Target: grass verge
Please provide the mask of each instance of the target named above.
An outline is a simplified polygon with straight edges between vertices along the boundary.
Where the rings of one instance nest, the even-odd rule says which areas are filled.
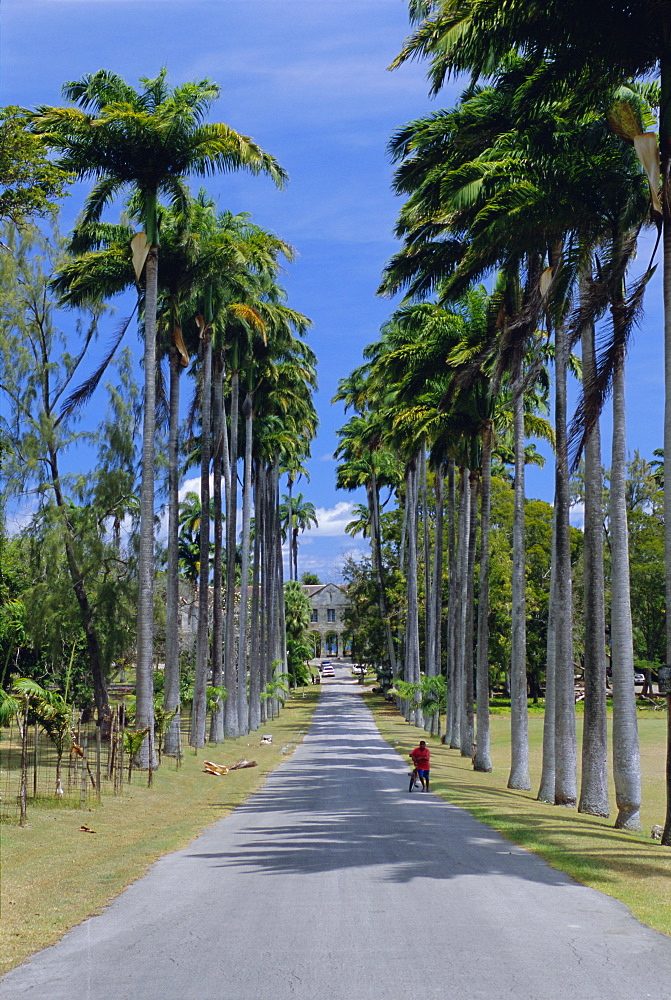
[[[539,802],[535,799],[540,781],[543,718],[538,715],[529,715],[531,792],[507,789],[510,760],[510,716],[491,716],[492,757],[495,770],[488,774],[474,772],[471,761],[405,721],[393,706],[374,693],[364,695],[383,737],[407,760],[407,753],[424,737],[431,748],[431,791],[464,809],[511,840],[544,858],[552,867],[564,871],[575,880],[620,900],[646,925],[671,935],[671,850],[645,836],[613,829],[614,817],[603,819]],[[652,825],[664,823],[666,720],[665,713],[640,712],[639,725],[643,787],[641,814],[645,833],[649,834]],[[577,714],[578,739],[581,735],[582,716]],[[616,799],[611,786],[611,808]]]
[[[27,827],[2,824],[2,878],[0,884],[0,974],[4,974],[39,949],[54,943],[70,928],[101,909],[161,856],[186,846],[201,830],[223,817],[255,791],[303,738],[318,700],[319,690],[306,689],[305,697],[292,697],[277,720],[263,725],[261,732],[216,746],[210,744],[197,752],[187,749],[179,771],[168,757],[155,774],[153,788],[146,788],[146,774],[137,771],[121,797],[105,796],[101,805],[83,811],[46,798],[29,803]],[[204,759],[229,765],[242,757],[258,760],[258,766],[217,777],[202,772]],[[261,734],[272,733],[273,744],[259,747]],[[83,832],[83,825],[96,833]]]

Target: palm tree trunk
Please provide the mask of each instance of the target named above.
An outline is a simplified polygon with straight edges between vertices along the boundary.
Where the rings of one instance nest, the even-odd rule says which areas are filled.
[[[515,471],[515,489],[513,531],[512,620],[511,681],[511,769],[507,786],[512,789],[530,790],[528,742],[528,720],[526,642],[525,518],[524,404],[521,360],[518,360],[515,370],[513,408]]]
[[[268,607],[267,582],[268,575],[267,558],[267,465],[264,459],[260,459],[257,472],[256,490],[258,491],[257,512],[255,523],[255,534],[259,534],[259,640],[258,663],[259,677],[260,721],[265,723],[267,715],[267,705],[262,696],[266,682],[267,640],[267,611]]]
[[[399,570],[402,575],[405,571],[405,563],[407,551],[408,514],[408,507],[407,503],[403,502],[402,507],[401,528],[399,548]],[[407,486],[406,491],[407,494]]]
[[[552,548],[548,612],[546,670],[546,682],[545,686],[542,767],[540,786],[537,798],[541,801],[553,804],[555,800],[555,677],[556,655],[556,634],[555,611],[557,601],[556,590],[556,527],[557,511],[555,502],[553,517],[551,550]]]
[[[225,737],[236,739],[240,732],[238,713],[237,680],[237,667],[235,633],[236,580],[235,565],[237,534],[237,466],[238,444],[239,394],[239,373],[234,370],[231,376],[230,437],[230,485],[227,498],[226,521],[226,607],[224,653],[224,663],[225,685],[228,695],[224,706],[224,723]]]
[[[425,615],[425,676],[430,677],[435,676],[434,651],[434,640],[435,636],[433,623],[434,605],[431,597],[432,585],[430,539],[430,524],[428,506],[427,464],[426,451],[426,445],[423,444],[420,454],[420,482],[422,513],[424,565]],[[425,727],[430,727],[430,721],[425,719]]]
[[[222,460],[223,442],[227,439],[224,416],[223,391],[224,371],[223,352],[218,350],[213,358],[213,438],[214,442],[213,457],[213,539],[214,543],[213,564],[212,659],[212,685],[219,689],[223,684],[223,609],[222,590],[223,562],[223,509],[222,486]],[[218,745],[224,741],[224,713],[223,702],[218,696],[210,718],[210,741]]]
[[[279,461],[276,457],[271,470],[271,477],[273,498],[272,535],[271,542],[274,551],[273,570],[271,578],[272,607],[273,611],[271,641],[272,675],[273,681],[280,675],[287,673],[286,648],[286,628],[284,608],[284,591],[282,545],[280,516]],[[280,706],[277,699],[273,697],[273,713],[278,715]]]
[[[206,327],[202,335],[201,410],[201,443],[200,488],[201,512],[199,536],[199,560],[200,564],[198,594],[198,620],[194,696],[192,710],[191,745],[196,748],[203,747],[206,737],[206,716],[207,706],[206,697],[209,674],[208,666],[209,656],[209,627],[210,499],[209,473],[210,469],[212,366],[212,346],[210,329]]]
[[[604,817],[609,816],[607,761],[606,669],[603,541],[603,482],[601,460],[601,437],[598,419],[585,444],[585,486],[583,567],[585,636],[584,645],[584,680],[585,684],[581,787],[578,811]],[[584,331],[582,337],[582,360],[584,385],[589,384],[595,377],[594,327],[592,323]]]
[[[462,744],[461,734],[463,722],[464,678],[465,673],[464,666],[465,640],[466,636],[468,549],[470,501],[470,490],[468,470],[462,466],[460,470],[460,491],[457,558],[458,573],[455,608],[455,657],[454,680],[454,721],[450,746],[454,749],[460,749]]]
[[[247,695],[248,610],[251,518],[252,485],[252,452],[253,408],[251,392],[248,391],[243,406],[243,412],[245,420],[245,446],[244,469],[242,537],[242,554],[240,600],[238,659],[238,721],[242,732],[247,733],[249,710]]]
[[[288,544],[288,555],[289,579],[292,580],[292,556],[294,539],[293,530],[293,478],[291,473],[289,473],[287,484],[288,492],[288,502],[287,525],[286,533]]]
[[[401,557],[401,572],[405,574],[406,594],[406,608],[402,646],[402,668],[404,681],[409,684],[413,684],[412,645],[410,634],[411,630],[409,595],[409,581],[407,564],[410,560],[408,536],[411,530],[412,506],[411,465],[406,463],[404,474],[404,487],[403,520],[405,531],[401,533],[405,541]],[[403,699],[403,714],[407,721],[411,721],[412,703]]]
[[[276,595],[277,607],[276,652],[275,658],[279,661],[279,674],[288,676],[288,669],[286,635],[286,616],[284,596],[284,566],[282,556],[282,548],[281,533],[279,529],[279,513],[278,515],[278,529],[276,537],[276,543],[278,552],[277,557]],[[279,474],[278,476],[278,512],[279,510]]]
[[[164,737],[164,753],[170,756],[179,756],[181,750],[179,634],[179,583],[178,566],[179,506],[178,489],[179,485],[178,444],[180,378],[182,368],[179,351],[173,343],[170,352],[170,381],[168,463],[168,543],[166,585],[166,628],[164,710],[169,713],[175,711],[176,715],[169,724]]]
[[[489,548],[491,509],[492,422],[487,421],[483,430],[482,439],[481,529],[481,541],[478,598],[476,681],[477,722],[476,749],[473,768],[477,771],[488,772],[492,770],[490,743],[489,666],[488,658],[489,650],[489,629],[488,625],[489,605]]]
[[[278,516],[273,465],[269,465],[267,472],[266,494],[267,500],[265,528],[266,556],[265,594],[266,608],[266,642],[265,665],[265,684],[267,685],[275,679],[277,667],[277,597],[278,555],[277,534]],[[267,715],[272,719],[276,713],[276,702],[274,697],[266,697]]]
[[[417,456],[408,463],[406,481],[407,485],[406,500],[408,507],[408,557],[406,575],[407,613],[407,636],[405,660],[405,678],[408,683],[419,684],[420,680],[419,645],[419,627],[417,581],[418,562],[417,558],[418,524],[418,463]],[[419,707],[420,695],[418,691],[413,701],[408,707],[410,720],[417,725],[423,724]]]
[[[440,675],[442,666],[441,645],[442,591],[444,529],[444,467],[442,463],[435,469],[435,492],[436,514],[433,568],[433,586],[432,595],[434,607],[433,618],[434,637],[433,642],[435,675]]]
[[[448,466],[448,611],[446,625],[446,724],[443,742],[450,746],[454,745],[455,710],[456,696],[456,627],[457,585],[458,574],[457,567],[456,524],[456,497],[455,464],[453,459],[448,459]]]
[[[141,729],[149,727],[151,733],[143,743],[137,756],[137,766],[144,768],[155,768],[156,762],[153,752],[150,759],[150,746],[154,747],[153,673],[154,576],[154,522],[155,514],[154,491],[156,382],[156,337],[158,249],[153,245],[148,254],[145,267],[145,313],[143,423],[140,502],[140,535],[139,544],[136,685],[136,728]]]
[[[260,681],[260,654],[261,650],[262,622],[260,595],[260,576],[262,525],[262,498],[263,494],[262,473],[262,463],[257,460],[254,487],[254,519],[255,523],[252,584],[250,655],[249,707],[249,729],[254,732],[261,726]]]
[[[477,512],[479,493],[479,474],[471,470],[469,477],[470,494],[469,502],[468,555],[466,574],[466,614],[464,628],[464,683],[462,709],[461,742],[460,750],[462,756],[472,759],[474,739],[474,663],[473,659],[474,649],[474,584],[477,530]]]
[[[401,501],[401,530],[398,554],[398,569],[401,576],[405,576],[406,568],[408,520],[407,487]],[[398,676],[404,676],[404,667],[407,643],[407,615],[403,621],[398,615],[396,631],[396,639],[398,654]]]
[[[560,320],[555,330],[556,373],[555,378],[556,462],[556,502],[557,516],[556,539],[556,607],[555,728],[555,804],[570,807],[575,806],[577,798],[577,760],[575,714],[575,693],[572,636],[570,533],[569,521],[570,505],[567,435],[567,370],[568,348],[565,324]]]
[[[299,528],[297,526],[292,529],[293,561],[294,570],[293,579],[297,581],[298,579],[298,567],[297,563],[298,547],[298,540]],[[291,578],[291,571],[290,573],[290,580]]]
[[[663,274],[665,399],[664,422],[664,448],[666,457],[671,455],[671,59],[665,57],[660,60],[660,80],[661,86],[659,128],[659,141],[661,158],[663,225]],[[671,846],[671,694],[667,699],[666,811],[666,816],[661,845]],[[666,608],[671,608],[671,488],[664,491],[665,583]],[[666,665],[671,664],[671,614],[666,614]]]
[[[623,349],[613,375],[613,438],[610,495],[611,574],[611,618],[613,709],[613,773],[618,811],[614,827],[637,831],[642,829],[640,816],[641,788],[640,762],[634,681],[633,644],[630,597],[628,537],[626,499],[626,448],[624,370],[624,354]]]
[[[396,676],[397,667],[391,623],[388,612],[385,584],[385,576],[382,555],[382,545],[379,506],[379,497],[374,464],[374,457],[371,451],[370,456],[371,472],[370,483],[367,487],[371,533],[371,543],[378,586],[378,604],[386,641],[389,664],[390,676],[389,680]]]
[[[435,531],[432,574],[433,579],[431,593],[432,612],[431,616],[432,636],[432,664],[433,674],[429,675],[427,666],[427,676],[439,676],[441,669],[441,619],[442,597],[443,538],[444,530],[443,491],[443,467],[440,463],[434,470],[435,520]],[[440,735],[440,711],[436,711],[431,720],[430,733]]]

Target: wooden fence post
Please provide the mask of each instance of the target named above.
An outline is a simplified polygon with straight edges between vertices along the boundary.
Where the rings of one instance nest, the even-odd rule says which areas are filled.
[[[85,732],[80,738],[82,742],[79,744],[82,748],[83,754],[80,779],[80,809],[86,809],[87,789],[87,783],[88,779],[86,763],[87,763],[86,758],[88,746],[88,737]]]
[[[38,780],[37,776],[38,770],[38,758],[39,736],[39,728],[37,723],[34,724],[34,742],[33,765],[33,798],[36,799],[37,795],[37,790]]]
[[[27,703],[23,714],[22,737],[21,764],[21,774],[19,800],[20,800],[20,827],[26,826],[27,802],[27,779],[28,757],[28,710]]]
[[[122,703],[119,708],[119,747],[118,762],[119,784],[119,794],[123,794],[124,774],[124,745],[125,723],[125,705]]]
[[[100,725],[96,725],[96,784],[97,800],[99,804],[101,801],[101,730]]]
[[[153,756],[154,752],[153,727],[152,725],[149,730],[148,737],[149,764],[148,775],[148,787],[151,788],[153,784]]]

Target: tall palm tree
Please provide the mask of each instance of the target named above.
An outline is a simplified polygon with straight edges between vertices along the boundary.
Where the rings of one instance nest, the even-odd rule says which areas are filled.
[[[389,683],[396,676],[397,659],[386,593],[386,575],[382,551],[382,537],[380,517],[380,490],[384,485],[398,486],[400,479],[398,459],[382,443],[382,425],[376,413],[374,396],[369,399],[370,381],[359,372],[348,379],[341,380],[337,394],[333,398],[333,402],[344,400],[347,406],[354,406],[358,411],[339,432],[340,440],[334,457],[342,459],[336,471],[336,487],[352,491],[361,487],[365,487],[369,518],[372,561],[377,583],[378,605],[381,623],[384,630],[389,673],[386,679]]]
[[[584,441],[592,436],[607,388],[613,387],[613,433],[609,521],[611,558],[611,625],[613,680],[613,772],[618,810],[615,826],[640,830],[640,805],[641,783],[634,685],[633,640],[631,618],[626,490],[626,449],[624,387],[624,359],[626,344],[636,317],[648,274],[626,296],[624,276],[636,244],[632,234],[613,228],[611,249],[605,248],[605,263],[599,281],[592,281],[578,323],[584,329],[609,306],[612,319],[612,340],[597,362],[587,353],[590,364],[584,383],[583,398],[575,423]],[[600,690],[600,697],[591,711],[596,714],[606,694]],[[594,792],[588,789],[586,800],[594,799]],[[595,498],[592,505],[597,506],[600,498]],[[591,595],[593,580],[586,594]],[[603,687],[603,669],[599,679]],[[596,729],[600,720],[596,718],[594,724]]]
[[[603,32],[603,5],[596,0],[583,3],[552,0],[539,7],[519,0],[507,4],[504,9],[494,0],[446,1],[413,5],[418,19],[425,18],[400,55],[396,63],[417,54],[428,55],[433,59],[431,74],[434,91],[440,88],[447,74],[467,69],[473,78],[483,77],[514,48],[537,52],[542,70],[523,84],[519,101],[547,106],[569,91],[588,102],[601,97],[605,88],[619,86],[621,82],[658,72],[661,84],[659,143],[654,133],[637,131],[632,138],[648,176],[654,213],[662,226],[664,261],[663,293],[665,322],[665,451],[671,449],[671,302],[671,100],[671,36],[659,26],[667,23],[671,10],[668,0],[643,0],[636,4],[608,4],[608,32]],[[671,604],[671,494],[665,512],[666,604]],[[670,717],[667,759],[667,813],[662,842],[671,846],[671,721]],[[667,660],[671,660],[671,621],[667,621]]]
[[[83,222],[98,221],[105,207],[124,189],[135,189],[143,206],[145,234],[136,238],[139,273],[144,267],[144,399],[139,566],[138,634],[136,676],[136,718],[138,727],[153,729],[153,692],[152,669],[153,635],[155,376],[159,241],[157,201],[163,193],[176,205],[186,205],[187,196],[182,178],[188,174],[207,175],[216,171],[244,169],[267,174],[280,186],[286,176],[275,160],[250,140],[222,124],[205,124],[203,119],[219,92],[217,85],[207,80],[169,88],[165,69],[155,79],[142,79],[143,89],[138,92],[117,75],[102,69],[63,86],[63,95],[79,107],[39,107],[31,122],[34,130],[42,136],[46,145],[60,153],[59,164],[81,181],[92,177],[97,181],[86,203]],[[155,764],[147,741],[141,753],[142,763]]]
[[[293,566],[293,579],[298,580],[298,536],[312,526],[317,527],[318,523],[314,504],[306,499],[300,492],[291,501],[288,495],[284,496],[280,505],[280,515],[282,526],[283,537],[289,541],[289,564]]]
[[[226,348],[233,350],[237,360],[240,337],[266,336],[265,323],[252,302],[258,291],[259,274],[273,274],[277,268],[277,256],[282,253],[289,258],[291,252],[285,243],[252,223],[247,214],[215,213],[214,203],[201,197],[197,206],[200,262],[200,286],[193,295],[190,305],[201,339],[201,365],[199,373],[199,392],[201,419],[201,496],[208,496],[211,452],[212,360],[213,340],[216,344],[217,397],[213,402],[218,419],[215,435],[215,464],[219,464],[223,453],[223,400],[220,395],[223,384],[223,353]],[[209,583],[201,578],[198,650],[192,738],[201,746],[205,738],[206,690],[210,645],[209,622]],[[235,591],[236,520],[233,486],[237,481],[230,466],[227,473],[227,637],[233,627],[232,610],[234,602],[228,599]],[[215,688],[221,685],[220,596],[221,576],[214,576],[215,631],[213,637],[213,663],[212,678]],[[245,685],[234,680],[232,663],[228,670],[227,689],[232,692],[237,682],[238,698],[227,698],[226,705],[233,704],[224,714],[237,713],[240,689],[246,698]],[[212,716],[212,739],[218,742],[223,736],[220,705]],[[237,413],[231,415],[231,439],[229,451],[237,456]],[[221,531],[215,526],[215,561],[219,562],[221,547]],[[206,549],[209,544],[209,521],[201,532],[201,542]],[[215,481],[216,515],[220,513],[220,481]],[[229,662],[232,658],[232,646],[227,638],[225,649]],[[236,735],[236,725],[228,725],[228,735]],[[238,373],[235,369],[232,374],[236,380]]]
[[[585,689],[582,755],[582,777],[578,811],[608,817],[609,811],[607,775],[607,722],[605,681],[606,673],[604,560],[603,555],[603,482],[600,427],[597,419],[586,438],[584,447],[585,465],[583,584],[584,592],[585,617],[593,626],[585,631],[584,666]],[[594,322],[585,323],[581,338],[581,351],[584,377],[586,381],[594,380],[596,373],[595,340]],[[581,294],[585,293],[586,275],[582,275]]]
[[[316,357],[307,345],[294,334],[303,335],[309,326],[307,318],[283,304],[284,292],[272,282],[256,306],[266,325],[267,337],[255,339],[242,371],[244,431],[244,471],[242,537],[242,567],[238,648],[238,696],[244,688],[245,701],[238,713],[246,728],[257,729],[273,706],[261,697],[267,684],[273,680],[273,664],[284,657],[286,648],[281,627],[283,589],[280,585],[281,562],[278,508],[279,471],[307,456],[317,423],[312,397],[316,382],[315,371]],[[245,584],[249,576],[249,558],[251,554],[251,511],[252,487],[254,504],[254,530],[252,572],[251,613],[248,612],[249,595]],[[247,676],[249,697],[247,702]]]
[[[611,626],[613,703],[613,771],[618,809],[615,827],[641,831],[640,807],[641,801],[641,779],[636,708],[636,698],[633,680],[634,671],[626,503],[626,455],[624,369],[624,349],[622,346],[613,379],[613,442],[610,489],[611,577]]]
[[[496,89],[475,90],[463,108],[428,121],[420,135],[424,145],[407,163],[402,183],[424,184],[405,207],[404,231],[408,233],[406,249],[393,264],[389,274],[417,291],[453,273],[472,276],[487,263],[487,254],[515,251],[515,244],[493,220],[509,218],[508,205],[515,205],[515,238],[518,249],[543,251],[533,234],[545,233],[545,243],[553,248],[552,272],[556,285],[551,323],[559,340],[555,354],[568,356],[562,342],[566,320],[566,293],[578,243],[598,231],[606,213],[612,226],[614,202],[613,189],[630,190],[632,171],[603,129],[595,126],[594,115],[588,115],[571,140],[574,150],[567,143],[566,129],[559,118],[555,131],[556,152],[552,160],[531,133],[528,120],[520,126],[514,119],[520,84],[529,78],[522,64],[508,61],[513,71],[498,71]],[[572,803],[575,797],[575,753],[572,658],[566,600],[569,574],[567,467],[565,419],[562,415],[563,369],[557,366],[559,397],[557,500],[562,516],[557,528],[557,556],[560,562],[557,586],[562,593],[557,611],[557,641],[558,669],[555,678],[555,715],[558,742],[556,802]],[[487,150],[469,163],[450,161],[441,169],[437,137],[441,130],[461,128],[455,156],[461,154],[472,134],[482,142],[484,111],[494,129]],[[527,195],[535,184],[538,195],[553,191],[551,219],[536,196],[528,200],[529,215],[526,226],[518,227],[524,213],[520,209],[521,187],[510,204],[506,199],[515,191],[509,180],[519,180],[526,174]],[[593,158],[598,155],[602,169],[589,185],[583,175],[584,146]],[[465,249],[445,238],[439,247],[436,238],[442,231],[459,236],[466,226],[471,238]],[[559,153],[567,165],[558,185],[554,165]],[[516,130],[522,140],[514,157],[509,137]],[[429,164],[425,180],[416,181],[420,165],[428,158]],[[438,204],[451,225],[436,223]],[[398,142],[406,144],[417,141],[408,129]],[[548,147],[548,122],[546,116],[542,134],[543,144]],[[446,190],[452,192],[452,216],[447,210]],[[496,128],[507,122],[501,141],[496,136]],[[463,207],[481,208],[474,218]],[[501,170],[506,156],[511,169]],[[544,175],[547,183],[538,185]]]
[[[253,419],[253,375],[255,351],[268,349],[269,340],[277,341],[279,337],[278,317],[279,305],[273,313],[272,298],[282,296],[274,281],[279,269],[279,256],[291,261],[294,255],[291,247],[274,235],[251,223],[248,216],[225,213],[220,222],[238,239],[249,266],[249,282],[235,291],[220,283],[221,301],[221,327],[220,350],[226,352],[230,390],[227,489],[227,552],[237,537],[237,468],[239,453],[239,436],[241,376],[247,377],[247,395],[243,398],[246,438],[245,488],[243,492],[243,533],[244,563],[249,559],[249,526],[251,494],[251,438]],[[247,687],[246,683],[247,571],[243,568],[240,615],[240,642],[235,643],[235,565],[229,560],[226,567],[226,612],[224,650],[225,685],[231,694],[224,707],[224,727],[227,735],[234,736],[247,731],[248,723]],[[237,302],[231,302],[231,295],[237,295]]]
[[[180,731],[177,590],[178,538],[178,488],[179,476],[177,443],[180,373],[189,360],[186,344],[199,344],[202,364],[199,370],[201,403],[206,409],[210,400],[209,377],[213,326],[212,284],[225,282],[229,293],[248,277],[250,253],[258,254],[256,246],[250,247],[230,225],[230,213],[224,213],[225,226],[217,217],[213,201],[201,190],[196,199],[188,199],[186,214],[160,207],[161,257],[162,263],[158,286],[158,347],[169,354],[170,366],[170,397],[168,465],[168,567],[166,577],[166,631],[165,708],[175,715],[166,736],[165,752],[175,752]],[[80,230],[71,241],[71,250],[77,255],[66,263],[54,284],[64,302],[80,302],[86,297],[100,298],[117,293],[137,281],[132,264],[129,227],[94,224]],[[206,675],[209,647],[208,574],[200,576],[196,696],[194,700],[195,723],[191,733],[204,737]],[[217,481],[215,477],[214,492],[215,547],[213,653],[214,671],[212,682],[216,688],[221,685],[220,664],[220,587],[221,533],[216,534],[222,520]],[[209,434],[200,434],[201,493],[205,510],[209,509]],[[128,324],[123,324],[107,358],[80,392],[81,398],[91,393]],[[209,565],[209,518],[197,535],[202,550],[200,564]],[[242,305],[228,307],[258,323],[259,319]],[[217,740],[219,711],[212,715],[213,739]],[[137,214],[137,199],[131,199],[131,214]],[[210,428],[207,415],[201,425]],[[214,408],[221,399],[215,393]],[[216,376],[224,377],[219,368]]]
[[[496,381],[509,368],[515,369],[525,340],[535,329],[540,303],[533,276],[539,270],[536,261],[543,246],[542,233],[556,223],[548,216],[543,161],[533,154],[528,143],[510,144],[514,128],[512,100],[522,67],[514,63],[508,73],[500,73],[496,87],[472,91],[455,110],[440,112],[407,126],[391,142],[392,155],[404,159],[396,174],[397,190],[411,194],[399,220],[398,233],[405,237],[405,247],[389,264],[382,288],[389,291],[404,285],[412,295],[423,295],[435,286],[444,300],[463,289],[466,283],[497,267],[514,274],[526,269],[530,300],[517,305],[517,315],[502,310],[506,322],[497,323],[501,335],[482,354],[480,365],[493,352],[499,356],[493,372]],[[528,787],[528,774],[523,759],[526,754],[526,665],[524,652],[523,553],[523,483],[522,386],[517,389],[518,463],[515,540],[516,544],[515,603],[513,642],[515,698],[512,716],[514,757],[510,780],[514,786]],[[568,753],[572,739],[569,731],[565,746]]]
[[[310,324],[306,317],[283,304],[283,290],[273,283],[266,286],[263,300],[256,303],[265,324],[268,337],[254,341],[253,355],[247,359],[245,376],[246,390],[242,408],[244,420],[244,451],[241,584],[238,653],[238,681],[239,717],[244,718],[245,730],[251,722],[247,697],[248,642],[249,638],[248,589],[251,536],[251,507],[256,413],[260,410],[262,415],[272,406],[282,409],[284,429],[283,453],[291,452],[290,462],[309,453],[309,444],[316,430],[316,416],[310,392],[316,387],[315,370],[316,358],[312,351],[293,334],[304,335]],[[259,595],[253,590],[253,598]]]

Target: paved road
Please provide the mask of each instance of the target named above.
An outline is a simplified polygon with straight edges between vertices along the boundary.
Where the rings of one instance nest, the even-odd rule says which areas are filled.
[[[620,903],[580,886],[433,795],[407,793],[407,767],[379,735],[368,712],[341,667],[337,678],[326,683],[307,739],[248,802],[209,829],[184,850],[164,858],[97,917],[92,918],[0,981],[0,1000],[420,1000],[669,1000],[671,996],[671,940],[640,925]]]

